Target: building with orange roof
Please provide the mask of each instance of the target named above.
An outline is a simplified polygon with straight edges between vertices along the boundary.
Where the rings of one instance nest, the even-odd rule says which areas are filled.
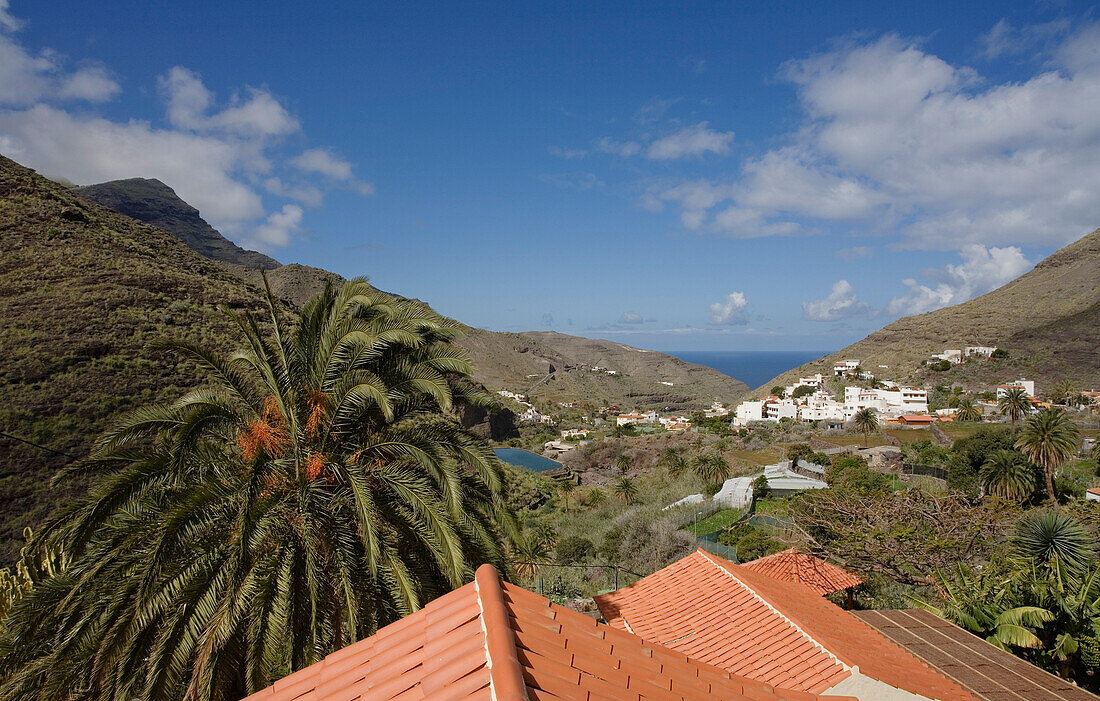
[[[700,550],[624,588],[595,598],[603,617],[613,626],[670,647],[696,659],[772,686],[819,694],[830,693],[853,696],[864,701],[978,701],[976,696],[849,612],[837,607],[803,584],[782,581]]]
[[[851,609],[851,596],[854,588],[864,583],[859,577],[839,567],[814,556],[801,553],[795,547],[742,564],[746,568],[785,582],[797,582],[810,588],[822,596],[839,591],[848,591],[849,607]]]
[[[779,688],[739,676],[562,607],[520,587],[501,582],[493,566],[483,565],[476,573],[475,581],[435,600],[418,611],[248,697],[246,701],[404,701],[423,700],[548,701],[557,700],[608,701],[637,700],[700,701],[716,699],[735,701],[855,701],[853,697],[827,696]]]

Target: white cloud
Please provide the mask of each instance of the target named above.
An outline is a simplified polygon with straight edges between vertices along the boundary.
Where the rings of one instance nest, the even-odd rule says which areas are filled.
[[[842,279],[833,284],[830,294],[825,299],[803,302],[802,307],[803,317],[808,320],[815,321],[836,321],[846,318],[870,314],[870,308],[866,303],[859,300],[853,288],[847,280]]]
[[[334,155],[331,151],[321,148],[313,148],[305,151],[290,161],[291,164],[304,171],[318,173],[337,180],[346,180],[352,178],[352,164],[348,161]]]
[[[249,169],[253,163],[252,154],[235,144],[212,137],[155,128],[146,122],[134,121],[119,123],[97,117],[75,116],[55,107],[40,104],[25,110],[0,112],[0,132],[8,140],[9,156],[39,170],[49,177],[62,177],[79,184],[134,177],[157,178],[172,187],[181,198],[195,206],[217,228],[233,231],[249,220],[262,216],[264,211],[260,196],[234,174]]]
[[[246,89],[247,97],[233,96],[229,105],[218,111],[211,112],[214,102],[214,94],[206,88],[198,74],[182,66],[175,66],[157,81],[167,100],[168,106],[167,112],[170,123],[177,128],[200,132],[223,132],[244,136],[263,137],[288,135],[299,130],[299,123],[269,92],[253,88]]]
[[[723,300],[709,305],[710,323],[719,325],[743,325],[749,323],[745,311],[747,300],[743,292],[732,292]]]
[[[44,99],[77,100],[100,102],[116,96],[121,88],[104,67],[90,63],[74,72],[68,72],[65,67],[65,58],[49,49],[33,54],[20,44],[14,35],[24,24],[9,13],[7,0],[0,0],[0,106],[27,106]]]
[[[279,247],[285,247],[289,242],[292,234],[299,230],[303,217],[303,210],[299,205],[287,204],[279,211],[272,213],[264,223],[254,229],[252,236],[258,248]]]
[[[324,148],[313,148],[305,151],[288,162],[302,172],[319,174],[333,180],[342,182],[362,195],[373,195],[375,191],[373,184],[355,179],[353,175],[353,164]]]
[[[245,243],[253,241],[265,249],[287,245],[303,221],[300,206],[278,203],[271,214],[260,193],[317,207],[329,182],[317,180],[318,171],[306,172],[294,168],[284,154],[283,137],[301,130],[298,122],[269,91],[249,87],[221,102],[195,72],[178,65],[157,79],[165,110],[165,124],[137,120],[117,121],[97,115],[91,104],[113,98],[121,89],[106,66],[81,61],[73,70],[62,56],[48,49],[29,51],[12,35],[23,24],[8,13],[8,0],[0,0],[0,151],[50,177],[82,184],[134,177],[157,178],[170,186],[225,235]],[[370,194],[374,186],[350,177],[351,163],[334,157],[332,162],[346,164],[349,177],[339,181],[339,186]],[[69,111],[65,106],[72,101],[83,101],[80,111]]]
[[[9,0],[0,0],[0,30],[11,32],[18,31],[24,25],[24,21],[14,17],[9,12]]]
[[[600,152],[616,155],[623,157],[630,157],[636,155],[641,152],[642,148],[641,144],[633,141],[621,142],[605,137],[598,140],[594,143],[594,149]]]
[[[694,126],[684,128],[674,133],[651,142],[647,149],[647,157],[657,160],[677,159],[688,156],[701,156],[707,153],[713,153],[723,155],[728,153],[734,137],[734,132],[720,132],[709,129],[709,122],[704,121]]]
[[[738,236],[804,233],[836,227],[867,233],[900,232],[905,247],[956,249],[965,243],[1061,245],[1096,227],[1100,212],[1100,120],[1094,118],[1100,106],[1100,26],[1090,23],[1052,41],[1048,60],[1023,80],[993,84],[968,66],[951,64],[913,42],[891,34],[868,42],[849,42],[832,51],[785,64],[780,74],[796,88],[804,118],[779,146],[743,162],[738,172],[704,181],[692,180],[649,194],[646,202],[679,202],[684,224],[690,228]],[[698,194],[721,193],[705,201]]]
[[[913,279],[906,279],[902,282],[909,290],[907,294],[892,299],[887,306],[887,312],[894,315],[907,315],[918,314],[963,302],[1002,286],[1031,269],[1032,264],[1017,247],[989,248],[971,243],[959,251],[964,263],[958,265],[948,264],[943,270],[927,272],[935,286],[921,284]]]
[[[121,86],[115,81],[104,67],[97,65],[89,65],[64,78],[58,87],[57,94],[59,98],[64,99],[83,100],[91,102],[103,102],[111,99],[121,92]]]
[[[644,323],[644,319],[642,315],[634,312],[623,312],[619,319],[619,323],[630,324],[640,324]]]

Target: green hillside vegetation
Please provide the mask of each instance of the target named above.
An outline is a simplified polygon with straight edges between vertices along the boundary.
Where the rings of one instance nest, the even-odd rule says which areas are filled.
[[[835,353],[789,371],[762,385],[758,392],[775,385],[791,385],[799,376],[820,372],[830,376],[834,362],[848,358],[861,360],[863,369],[885,379],[947,385],[958,384],[978,391],[988,390],[1005,381],[1024,376],[1047,388],[1066,378],[1082,388],[1100,387],[1100,363],[1096,362],[1100,334],[1100,229],[1070,244],[1038,263],[1033,270],[996,290],[966,302],[924,314],[903,318]],[[1008,352],[1008,358],[1000,360],[972,360],[941,373],[921,364],[934,353],[970,346],[995,346]]]
[[[217,305],[239,310],[258,309],[263,302],[261,292],[164,232],[97,205],[0,156],[0,362],[0,431],[27,439],[64,454],[50,453],[7,438],[0,438],[0,561],[11,561],[23,527],[37,524],[72,491],[50,487],[50,476],[73,457],[83,457],[107,420],[145,401],[167,399],[198,382],[195,365],[146,348],[150,342],[174,337],[216,346],[224,343],[229,329]]]

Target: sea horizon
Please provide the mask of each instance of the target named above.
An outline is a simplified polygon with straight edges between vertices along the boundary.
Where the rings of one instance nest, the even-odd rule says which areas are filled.
[[[687,362],[712,368],[728,376],[743,382],[751,388],[755,388],[782,373],[834,352],[829,350],[759,351],[684,351],[668,350],[663,352]]]

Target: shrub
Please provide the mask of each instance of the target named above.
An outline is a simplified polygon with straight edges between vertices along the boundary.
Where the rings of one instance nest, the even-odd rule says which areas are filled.
[[[566,564],[573,564],[581,562],[596,555],[596,547],[592,541],[587,538],[576,536],[568,536],[561,541],[557,546],[555,550],[556,559],[559,563]]]

